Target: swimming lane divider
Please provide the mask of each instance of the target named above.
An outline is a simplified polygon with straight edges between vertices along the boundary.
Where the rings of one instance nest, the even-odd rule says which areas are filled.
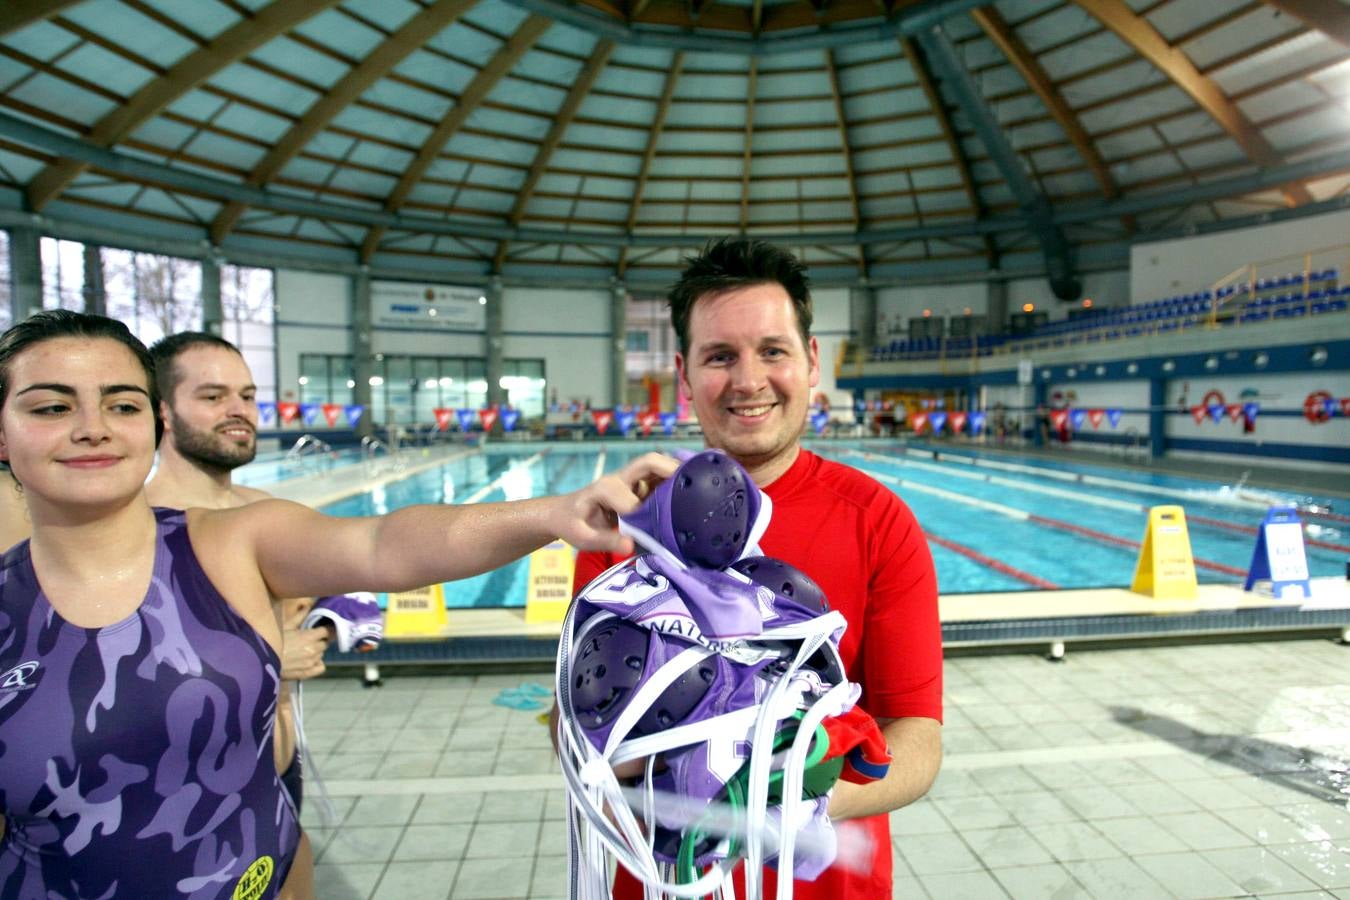
[[[1187,514],[1187,523],[1192,522],[1214,528],[1250,535],[1255,535],[1259,532],[1257,527],[1222,521],[1202,516],[1194,516]],[[1313,546],[1334,551],[1350,553],[1350,545],[1344,545],[1312,538],[1305,535],[1304,542],[1307,546]]]
[[[1068,522],[1032,513],[1005,505],[970,497],[960,493],[901,479],[895,476],[873,471],[872,475],[881,481],[910,489],[920,493],[925,493],[995,512],[1016,520],[1028,522],[1094,539],[1104,543],[1137,551],[1141,546],[1139,542]],[[1246,570],[1194,556],[1194,566],[1240,578],[1246,578]]]
[[[503,481],[518,469],[528,469],[537,464],[549,450],[546,449],[529,457],[517,466],[509,466],[502,474],[467,497],[462,503],[466,505],[480,502],[494,491],[498,489]]]
[[[592,477],[592,482],[596,481],[603,475],[606,462],[606,450],[602,447],[599,451]]]
[[[925,535],[929,541],[970,559],[988,568],[1006,575],[1043,590],[1059,590],[1059,585],[985,555],[971,548],[929,532]]]

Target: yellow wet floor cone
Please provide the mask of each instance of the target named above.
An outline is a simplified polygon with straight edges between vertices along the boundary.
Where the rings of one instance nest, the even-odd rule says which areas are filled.
[[[525,620],[527,624],[562,622],[572,597],[571,589],[575,561],[572,548],[563,541],[555,541],[531,553],[529,560]]]
[[[387,594],[384,636],[386,640],[412,640],[442,638],[449,635],[448,617],[445,605],[443,584],[437,584],[426,587]]]
[[[1198,593],[1194,562],[1183,507],[1174,505],[1150,507],[1147,528],[1138,559],[1131,590],[1161,599],[1195,599]]]

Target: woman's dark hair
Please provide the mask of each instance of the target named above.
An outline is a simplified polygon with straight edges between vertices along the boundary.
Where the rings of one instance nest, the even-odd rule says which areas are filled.
[[[10,368],[13,361],[21,352],[46,341],[61,338],[108,339],[118,342],[129,349],[140,364],[146,376],[151,413],[155,423],[155,444],[157,448],[163,433],[163,423],[159,414],[159,401],[153,361],[145,345],[133,335],[122,322],[107,317],[57,309],[41,311],[14,325],[0,335],[0,409],[5,405],[11,387]]]
[[[787,250],[762,240],[744,237],[729,237],[709,242],[698,256],[685,258],[686,267],[667,295],[672,324],[677,336],[681,353],[689,352],[689,324],[694,305],[702,297],[721,294],[730,290],[761,284],[777,284],[783,287],[791,300],[803,344],[809,344],[813,313],[806,266]]]

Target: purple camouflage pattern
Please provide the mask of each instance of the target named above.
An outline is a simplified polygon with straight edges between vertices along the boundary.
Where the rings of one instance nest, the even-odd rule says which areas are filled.
[[[182,511],[157,510],[158,540],[151,585],[139,609],[125,620],[97,630],[74,626],[58,617],[38,585],[26,541],[7,552],[0,563],[0,812],[8,822],[0,847],[0,898],[169,898],[259,900],[276,896],[289,870],[300,835],[295,813],[274,769],[272,747],[281,662],[269,644],[233,610],[206,577],[192,551]]]

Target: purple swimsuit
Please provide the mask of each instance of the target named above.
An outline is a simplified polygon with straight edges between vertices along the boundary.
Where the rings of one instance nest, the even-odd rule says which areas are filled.
[[[274,769],[272,744],[281,664],[272,647],[232,609],[206,577],[191,547],[183,512],[157,509],[158,535],[152,582],[141,606],[125,620],[97,630],[73,626],[57,615],[38,586],[26,540],[0,559],[0,811],[7,823],[0,845],[0,898],[174,898],[252,900],[276,897],[289,870],[300,837],[296,815]]]

